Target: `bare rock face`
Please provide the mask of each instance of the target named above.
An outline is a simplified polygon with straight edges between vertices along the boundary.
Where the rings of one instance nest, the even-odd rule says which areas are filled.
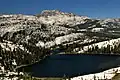
[[[62,54],[69,53],[117,53],[120,51],[119,46],[120,48],[120,38],[119,40],[120,34],[120,19],[107,19],[103,20],[95,19],[91,19],[86,16],[79,16],[72,13],[68,13],[55,10],[46,10],[42,12],[42,13],[35,16],[29,15],[24,15],[20,14],[16,15],[0,15],[0,60],[1,60],[0,64],[5,67],[6,70],[14,70],[15,67],[18,66],[34,63],[44,58],[45,56],[54,54],[58,53],[64,53]]]

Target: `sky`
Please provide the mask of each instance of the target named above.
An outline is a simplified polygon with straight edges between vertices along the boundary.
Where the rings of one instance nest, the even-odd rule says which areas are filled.
[[[93,18],[120,18],[120,0],[0,0],[0,13],[3,14],[3,13],[6,14],[26,14],[31,15],[38,14],[43,10],[59,10],[65,12],[71,12],[79,15],[83,15]]]

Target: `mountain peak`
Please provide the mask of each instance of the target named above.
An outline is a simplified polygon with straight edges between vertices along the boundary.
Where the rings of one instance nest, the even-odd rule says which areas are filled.
[[[75,14],[71,13],[63,12],[59,10],[43,10],[41,13],[42,16],[51,16],[62,15],[75,16]]]

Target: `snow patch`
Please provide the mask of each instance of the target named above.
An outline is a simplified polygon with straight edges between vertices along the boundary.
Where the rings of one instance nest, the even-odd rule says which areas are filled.
[[[73,80],[104,80],[105,79],[110,80],[117,74],[115,73],[120,73],[120,67],[116,68],[113,68],[99,73],[92,74],[80,76],[72,78],[70,79]],[[67,80],[68,80],[68,79],[67,78]]]
[[[45,43],[41,41],[40,41],[35,45],[39,47],[41,46],[42,47],[46,46],[45,45]]]
[[[88,49],[93,47],[94,46],[98,46],[99,50],[100,49],[104,47],[107,47],[107,45],[111,45],[109,46],[112,47],[114,50],[114,46],[119,44],[117,43],[120,43],[120,38],[116,38],[118,39],[114,39],[107,41],[105,41],[97,43],[91,44],[93,45],[84,46],[82,50],[81,48],[80,52],[79,50],[78,53],[85,53],[83,52],[88,51]]]
[[[104,30],[104,28],[94,28],[90,31],[95,32],[99,32]]]
[[[73,33],[71,34],[59,37],[58,36],[55,40],[55,42],[57,45],[62,43],[65,42],[75,41],[73,40],[81,37],[84,35],[81,33]]]

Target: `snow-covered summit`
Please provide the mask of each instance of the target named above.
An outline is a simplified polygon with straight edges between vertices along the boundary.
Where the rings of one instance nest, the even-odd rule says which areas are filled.
[[[40,20],[44,23],[52,25],[52,24],[57,25],[74,25],[83,23],[87,22],[84,20],[89,19],[87,16],[79,16],[72,13],[62,12],[58,10],[45,10],[41,12],[41,14],[36,15],[39,19]]]

